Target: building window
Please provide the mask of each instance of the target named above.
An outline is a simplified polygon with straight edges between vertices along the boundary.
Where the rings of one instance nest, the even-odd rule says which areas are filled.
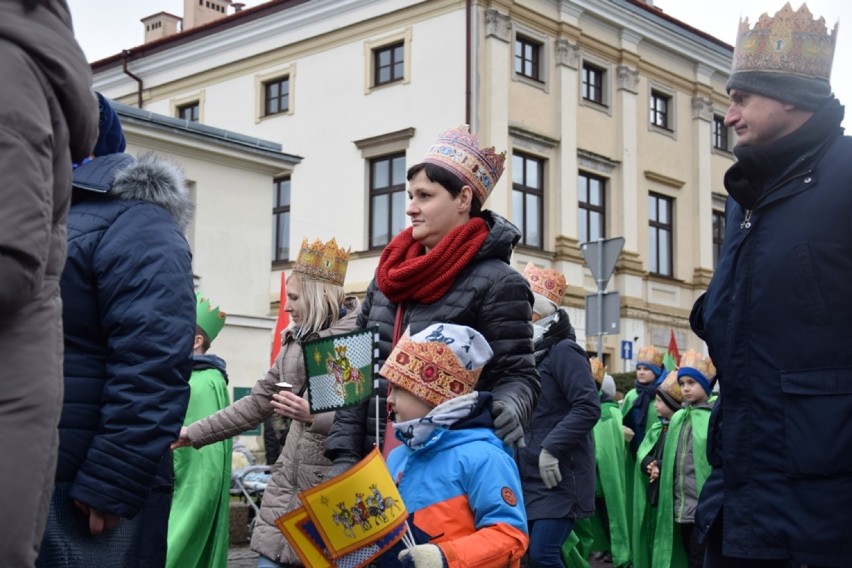
[[[520,243],[532,247],[542,248],[543,204],[543,172],[544,160],[519,153],[513,153],[512,164],[513,181],[512,206],[513,223],[520,229],[522,236]]]
[[[515,73],[537,81],[541,81],[540,63],[541,59],[541,50],[542,44],[527,38],[518,35],[515,40]]]
[[[713,120],[713,147],[720,150],[729,151],[729,145],[728,128],[724,123],[724,116],[718,115],[714,115]]]
[[[672,213],[673,199],[649,192],[648,201],[649,235],[649,270],[652,274],[669,277],[673,277],[672,248],[673,224]]]
[[[718,266],[718,262],[722,248],[724,239],[725,225],[725,216],[722,211],[714,210],[712,214],[712,235],[713,257],[713,265],[714,269]]]
[[[369,178],[370,190],[370,248],[381,247],[389,243],[391,239],[403,229],[405,224],[406,182],[405,153],[369,159],[370,174]]]
[[[374,86],[378,86],[403,80],[404,76],[404,42],[400,42],[380,47],[373,50]]]
[[[290,207],[291,199],[291,185],[290,176],[274,180],[273,189],[273,216],[272,239],[272,262],[288,261],[289,257]]]
[[[652,90],[650,100],[650,123],[654,126],[668,130],[672,130],[671,117],[671,110],[672,97],[656,90]]]
[[[177,118],[191,122],[199,122],[199,117],[200,105],[197,101],[187,104],[181,105],[177,107]]]
[[[605,195],[606,179],[585,173],[581,173],[578,177],[578,237],[581,242],[594,241],[601,238],[605,238]]]
[[[263,83],[264,95],[264,116],[268,116],[288,112],[289,108],[290,83],[289,76],[285,76],[269,81]]]
[[[584,62],[582,69],[582,91],[581,95],[584,100],[603,105],[605,104],[604,93],[604,79],[605,71],[601,68]]]

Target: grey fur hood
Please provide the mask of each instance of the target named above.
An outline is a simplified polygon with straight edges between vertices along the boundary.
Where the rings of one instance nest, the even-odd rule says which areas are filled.
[[[77,189],[95,192],[113,198],[127,200],[141,200],[159,205],[168,211],[185,232],[192,218],[194,207],[181,170],[177,165],[169,160],[149,152],[136,159],[128,154],[111,154],[95,158],[75,169],[73,186]]]

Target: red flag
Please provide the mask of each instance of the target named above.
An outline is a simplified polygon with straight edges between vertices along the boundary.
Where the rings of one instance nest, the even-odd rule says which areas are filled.
[[[673,371],[677,366],[679,364],[680,356],[673,329],[671,329],[671,334],[667,352],[664,358],[664,365],[667,372]]]
[[[281,335],[283,331],[289,324],[289,315],[285,310],[287,300],[286,289],[286,279],[285,272],[281,271],[280,301],[279,312],[272,341],[271,356],[270,366],[273,364],[281,348]]]

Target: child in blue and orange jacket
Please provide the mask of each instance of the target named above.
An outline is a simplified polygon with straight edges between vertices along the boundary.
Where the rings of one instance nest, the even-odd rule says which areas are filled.
[[[495,434],[490,410],[491,394],[472,390],[480,371],[490,358],[492,351],[483,336],[471,328],[449,324],[433,324],[414,336],[403,336],[379,372],[391,385],[388,402],[395,417],[394,432],[403,443],[390,453],[387,464],[410,515],[408,521],[417,545],[409,549],[399,543],[381,558],[381,567],[451,568],[474,567],[479,568],[517,566],[528,547],[527,520],[522,497],[520,476],[510,450]]]

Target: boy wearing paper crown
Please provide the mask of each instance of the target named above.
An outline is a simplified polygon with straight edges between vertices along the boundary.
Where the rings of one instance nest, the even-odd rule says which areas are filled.
[[[659,466],[659,502],[653,551],[653,566],[701,568],[704,564],[704,546],[698,542],[695,533],[694,517],[699,494],[710,472],[706,451],[708,426],[712,401],[707,402],[711,396],[716,370],[710,358],[690,349],[682,355],[676,374],[682,398],[682,408],[672,415],[669,427],[669,442],[665,446]]]
[[[524,274],[534,295],[534,303],[532,320],[534,335],[533,347],[541,383],[542,393],[525,435],[525,445],[519,451],[519,462],[530,529],[529,561],[535,566],[558,566],[563,564],[561,549],[579,519],[591,517],[594,513],[595,473],[594,444],[591,432],[600,416],[600,403],[587,354],[577,342],[575,332],[566,311],[560,307],[567,287],[565,276],[554,269],[539,268],[530,263],[525,267]]]
[[[825,18],[815,18],[803,3],[796,11],[787,3],[773,16],[762,14],[752,28],[747,20],[740,23],[727,90],[731,101],[724,124],[737,132],[736,162],[723,176],[727,197],[724,242],[708,291],[694,305],[690,320],[693,331],[705,341],[718,370],[721,394],[712,412],[708,453],[713,469],[702,491],[696,518],[696,529],[708,535],[706,566],[736,568],[758,561],[766,567],[806,564],[810,566],[849,567],[852,556],[852,354],[848,341],[852,320],[852,232],[848,229],[852,202],[852,137],[843,135],[844,106],[833,96],[830,80],[838,27],[826,28]],[[848,73],[848,52],[838,71]]]
[[[480,568],[518,566],[528,544],[527,521],[518,470],[509,447],[495,435],[491,410],[492,394],[473,390],[479,376],[493,352],[482,335],[469,327],[450,324],[434,324],[412,336],[404,335],[385,362],[379,373],[391,384],[387,402],[395,418],[394,433],[403,444],[391,451],[387,464],[409,512],[409,522],[417,546],[404,549],[399,543],[382,557],[381,567],[451,568],[472,567]]]
[[[655,413],[655,419],[648,429],[642,443],[637,450],[636,464],[627,481],[632,484],[631,496],[633,500],[631,507],[631,538],[633,568],[656,568],[653,559],[660,490],[659,474],[672,416],[681,409],[683,398],[676,371],[671,371],[656,388],[653,408]]]
[[[223,568],[227,565],[229,540],[229,500],[232,441],[227,439],[194,451],[188,447],[174,450],[174,490],[168,530],[168,546],[166,566],[178,568],[185,566]],[[185,426],[215,413],[229,405],[227,388],[228,380],[225,361],[215,355],[206,353],[224,326],[226,314],[217,307],[213,307],[209,299],[197,292],[196,297],[196,328],[193,347],[193,368],[190,380],[190,398],[184,422]]]

